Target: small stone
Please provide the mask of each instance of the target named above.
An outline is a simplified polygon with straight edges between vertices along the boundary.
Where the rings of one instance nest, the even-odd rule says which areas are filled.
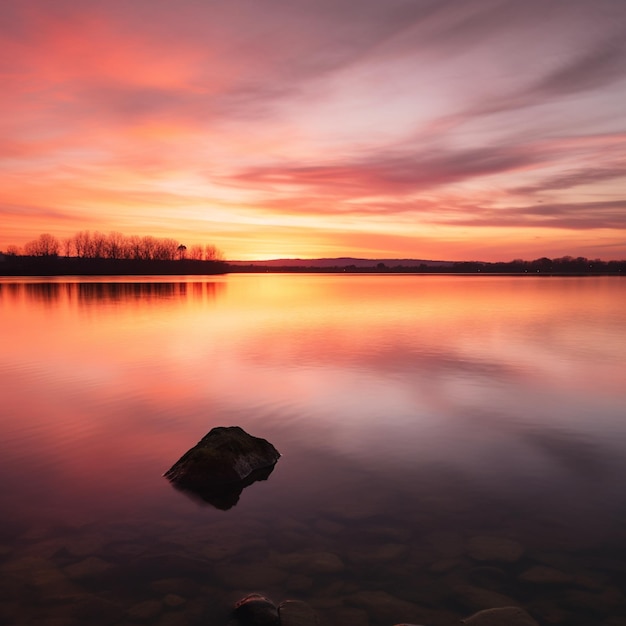
[[[70,579],[78,580],[100,576],[113,568],[112,564],[97,557],[88,557],[86,559],[65,567],[64,571]]]
[[[564,572],[554,568],[546,566],[534,566],[522,572],[519,578],[520,581],[538,584],[566,584],[572,582],[572,577]]]
[[[423,611],[419,606],[396,597],[383,590],[374,590],[354,593],[346,598],[347,602],[352,605],[363,609],[369,613],[375,621],[392,623],[399,618],[405,617],[416,622],[421,619]]]
[[[345,566],[343,562],[336,554],[328,552],[317,552],[305,558],[303,565],[308,573],[315,575],[316,574],[333,574],[338,573],[344,570]]]
[[[448,531],[437,531],[429,534],[425,537],[427,543],[434,548],[440,557],[449,558],[458,558],[463,554],[465,547],[465,543],[462,536],[456,532]]]
[[[162,605],[160,601],[149,600],[134,605],[128,610],[128,615],[131,619],[139,621],[145,621],[152,620],[160,614],[162,610]]]
[[[198,583],[187,578],[167,578],[154,581],[150,583],[150,588],[157,593],[165,595],[169,594],[176,595],[187,598],[197,595],[200,589],[200,585]]]
[[[288,579],[285,585],[288,590],[296,592],[310,590],[313,586],[313,579],[310,577],[303,574],[295,574]]]
[[[431,572],[439,574],[448,572],[452,570],[462,562],[458,559],[441,559],[431,564],[429,568]]]
[[[462,585],[457,587],[453,588],[453,592],[461,603],[471,610],[477,610],[498,607],[507,607],[515,604],[514,600],[509,597],[493,591],[470,585]]]
[[[335,554],[330,552],[293,552],[282,554],[274,554],[271,561],[277,566],[300,573],[311,575],[335,574],[341,572],[345,569],[345,565],[341,559]]]
[[[253,593],[243,598],[236,603],[233,615],[237,623],[243,626],[278,626],[280,622],[279,617],[278,609],[273,602],[261,594]]]
[[[161,579],[165,577],[188,578],[196,579],[206,575],[211,569],[209,561],[202,559],[175,553],[164,553],[141,556],[131,561],[128,568],[138,577],[146,578],[154,580]]]
[[[357,626],[370,626],[369,616],[366,610],[354,607],[340,607],[340,608],[333,610],[331,614],[333,619],[333,623],[342,625]]]
[[[287,573],[280,569],[265,565],[264,563],[259,562],[247,565],[241,564],[226,564],[218,570],[217,575],[224,584],[232,589],[261,588],[272,587],[276,585],[281,585],[287,578]]]
[[[170,608],[176,608],[186,603],[186,599],[178,595],[174,594],[167,594],[163,600],[165,605]]]
[[[320,622],[317,613],[307,604],[300,601],[288,600],[279,605],[278,610],[280,621],[280,626],[318,626]]]
[[[507,573],[502,569],[498,567],[486,565],[471,568],[468,574],[469,581],[479,587],[491,589],[500,588],[507,578]]]
[[[104,544],[102,537],[95,535],[85,535],[80,537],[66,540],[63,547],[71,555],[75,557],[85,557],[99,553],[101,551]]]
[[[72,617],[78,619],[80,624],[103,624],[108,623],[115,624],[119,623],[123,615],[123,607],[115,602],[105,599],[93,594],[82,594],[75,598],[71,605]]]
[[[469,541],[468,550],[469,556],[475,560],[480,561],[489,561],[511,563],[518,561],[524,553],[523,547],[516,541],[505,537],[487,536],[476,536]]]
[[[320,532],[324,534],[335,534],[343,530],[344,526],[337,522],[329,520],[322,519],[315,522],[315,528]]]
[[[477,612],[468,618],[461,621],[468,626],[539,626],[537,622],[525,611],[519,607],[509,606],[509,607],[493,608]]]
[[[366,550],[358,550],[352,551],[349,555],[350,560],[356,564],[373,565],[377,563],[385,563],[394,561],[405,555],[408,551],[407,545],[395,543],[385,543],[380,545],[370,547]]]

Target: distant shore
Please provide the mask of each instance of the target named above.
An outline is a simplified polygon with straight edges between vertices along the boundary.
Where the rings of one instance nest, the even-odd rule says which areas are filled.
[[[541,258],[533,261],[488,262],[386,261],[359,259],[334,259],[290,260],[281,265],[281,260],[244,262],[210,261],[185,259],[173,260],[108,259],[51,256],[31,256],[3,255],[0,259],[0,276],[130,276],[145,275],[149,276],[170,275],[220,275],[232,273],[291,273],[406,274],[537,275],[617,276],[626,275],[626,261],[604,261],[567,257],[556,259]]]

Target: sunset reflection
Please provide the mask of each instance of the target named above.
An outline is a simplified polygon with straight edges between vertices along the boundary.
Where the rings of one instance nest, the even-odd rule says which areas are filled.
[[[162,464],[212,426],[233,421],[244,427],[262,424],[262,430],[292,442],[305,427],[308,443],[359,459],[374,441],[389,441],[394,427],[404,430],[406,440],[397,449],[433,459],[456,447],[454,464],[462,464],[474,452],[463,442],[477,426],[510,438],[541,422],[589,430],[588,415],[603,409],[594,422],[615,425],[617,407],[623,400],[623,371],[618,366],[626,352],[626,322],[615,297],[622,283],[611,279],[414,276],[240,275],[208,281],[92,281],[0,282],[0,310],[6,332],[0,364],[5,382],[3,425],[10,441],[5,456],[28,454],[23,433],[42,448],[37,460],[48,472],[43,484],[63,494],[56,482],[71,479],[72,489],[89,490],[94,481],[114,492],[120,485],[107,469],[112,462],[128,471],[148,464],[162,474]],[[158,492],[159,485],[146,478],[146,485]]]

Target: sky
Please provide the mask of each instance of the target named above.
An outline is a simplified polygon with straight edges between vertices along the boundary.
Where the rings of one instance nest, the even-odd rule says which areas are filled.
[[[214,244],[229,260],[336,257],[503,261],[567,255],[626,260],[626,4],[625,0],[186,0],[5,0],[0,5],[0,250],[23,245],[45,231],[62,239],[84,230],[173,238],[185,245]]]

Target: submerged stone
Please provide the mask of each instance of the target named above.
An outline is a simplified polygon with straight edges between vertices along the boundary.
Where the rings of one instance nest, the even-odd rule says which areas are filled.
[[[243,489],[247,486],[259,480],[267,480],[281,454],[267,440],[249,435],[240,427],[215,427],[180,458],[164,475],[175,487],[223,510],[230,508],[236,504]]]
[[[494,608],[481,611],[461,621],[468,626],[538,626],[537,622],[525,611],[520,607],[508,606],[510,607]]]
[[[278,608],[280,620],[280,626],[318,626],[320,622],[319,618],[311,606],[302,601],[288,600],[281,603]]]
[[[513,563],[519,560],[524,552],[524,548],[517,541],[505,537],[489,536],[475,536],[470,539],[468,547],[468,553],[471,558],[478,561],[489,561],[505,563]]]

